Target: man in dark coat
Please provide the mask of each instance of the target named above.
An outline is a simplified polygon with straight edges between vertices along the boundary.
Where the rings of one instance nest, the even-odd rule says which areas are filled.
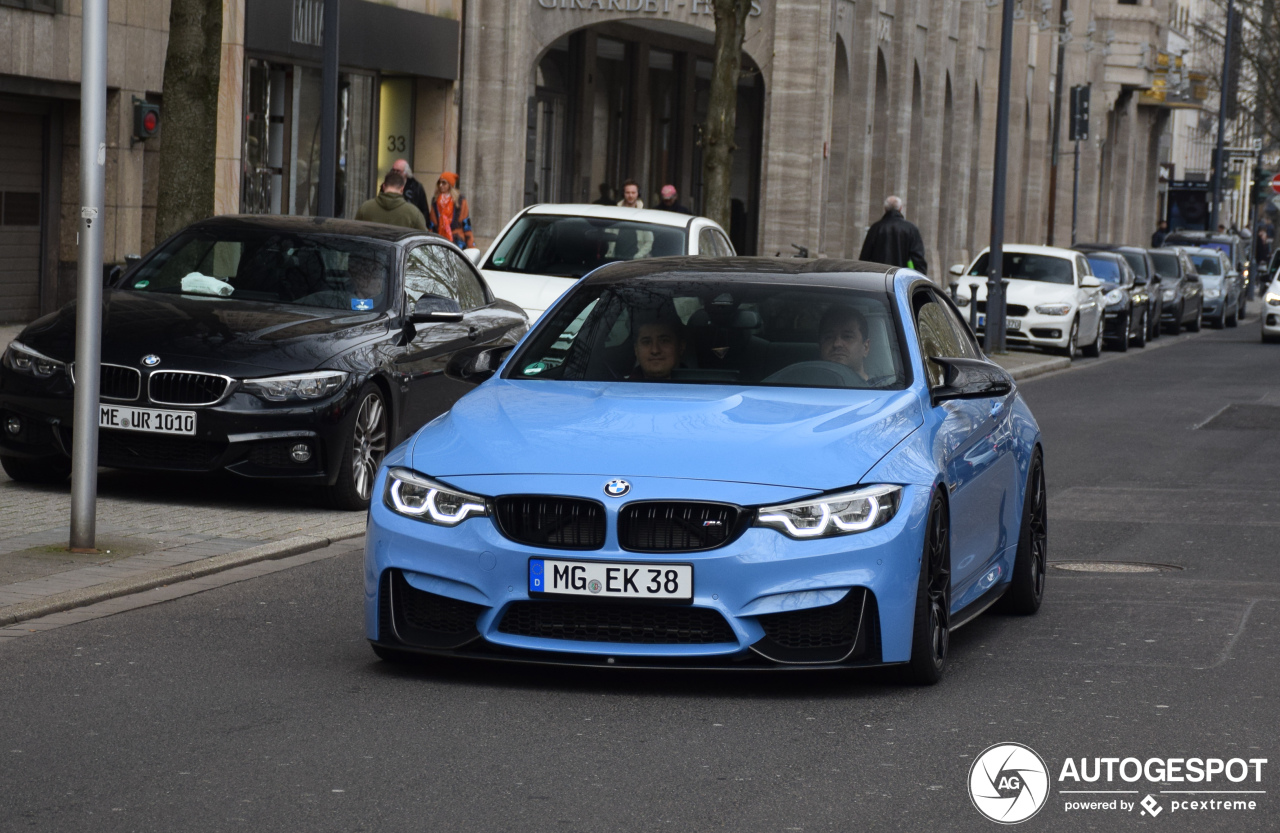
[[[885,215],[869,228],[861,250],[860,260],[912,268],[922,273],[927,273],[926,255],[921,235],[917,227],[905,219],[902,213],[902,200],[896,196],[888,196],[884,203]]]
[[[1168,221],[1162,219],[1159,221],[1157,229],[1153,234],[1151,240],[1151,244],[1152,248],[1160,248],[1169,233]]]
[[[428,212],[427,203],[427,196],[424,186],[414,177],[406,159],[398,159],[393,164],[392,168],[403,176],[406,182],[403,191],[403,195],[405,200],[419,209],[425,218]]]

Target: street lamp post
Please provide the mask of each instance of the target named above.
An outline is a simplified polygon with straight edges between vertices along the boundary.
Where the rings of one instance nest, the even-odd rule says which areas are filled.
[[[993,181],[991,233],[988,264],[986,318],[984,334],[984,347],[987,353],[1006,353],[1006,326],[1003,278],[1003,251],[1008,145],[1012,37],[1014,14],[1014,0],[1004,0],[1002,17],[996,135]]]
[[[72,474],[70,548],[74,551],[94,551],[96,531],[96,483],[98,448],[98,416],[102,327],[104,190],[106,145],[106,85],[108,0],[84,0],[82,24],[80,159],[80,203],[75,356],[76,380],[73,403]]]
[[[1234,86],[1230,85],[1231,55],[1233,47],[1234,0],[1227,0],[1227,10],[1219,101],[1217,133],[1214,158],[1213,191],[1209,231],[1216,231],[1220,221],[1220,212],[1222,193],[1222,180],[1225,167],[1224,152],[1225,126],[1227,118],[1228,87],[1232,86],[1231,93],[1234,94]]]
[[[335,217],[335,186],[337,163],[339,60],[338,48],[339,40],[339,0],[323,0],[321,115],[320,113],[320,168],[318,180],[318,216]]]

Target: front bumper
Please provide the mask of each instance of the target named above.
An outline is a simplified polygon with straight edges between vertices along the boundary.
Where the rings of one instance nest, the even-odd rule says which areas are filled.
[[[531,547],[504,537],[489,517],[472,518],[451,529],[401,517],[375,499],[365,540],[365,633],[374,644],[402,650],[526,661],[610,666],[681,667],[858,667],[908,661],[929,488],[907,486],[897,515],[885,526],[865,533],[800,542],[769,529],[750,528],[720,548],[702,552],[665,553],[625,551],[617,544],[616,521],[623,502],[606,506],[608,532],[602,549],[584,552]],[[689,604],[531,596],[528,591],[529,559],[555,557],[586,561],[693,564],[693,601]],[[717,500],[715,481],[635,481],[628,499]],[[591,491],[559,488],[545,493],[595,495],[600,478],[590,476]],[[853,623],[853,635],[831,635],[841,624]],[[524,624],[532,615],[540,624],[533,632]],[[374,493],[382,495],[385,468]],[[412,616],[404,611],[410,604],[418,607]]]
[[[252,478],[280,478],[330,485],[336,478],[356,391],[350,380],[341,391],[327,399],[303,405],[281,407],[268,404],[247,393],[234,392],[221,403],[211,407],[151,405],[145,401],[102,400],[102,404],[196,413],[196,435],[184,436],[103,428],[99,430],[99,465],[110,467],[146,470],[194,472],[228,471]],[[16,416],[22,427],[16,435],[0,428],[0,452],[8,456],[34,458],[69,456],[72,445],[73,388],[65,376],[45,381],[32,380],[0,368],[0,427]],[[309,446],[311,458],[303,463],[294,462],[289,451],[300,442]]]
[[[1019,320],[1019,329],[1006,329],[1006,340],[1011,345],[1062,349],[1068,345],[1071,323],[1075,310],[1061,316],[1042,315],[1032,310],[1023,316],[1008,316]],[[985,328],[979,325],[974,333],[979,336],[983,335]]]

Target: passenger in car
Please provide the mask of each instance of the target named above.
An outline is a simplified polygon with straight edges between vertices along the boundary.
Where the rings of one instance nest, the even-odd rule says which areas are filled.
[[[855,372],[864,380],[870,379],[865,370],[865,363],[871,348],[868,323],[865,316],[856,308],[841,304],[834,304],[823,313],[818,326],[819,342],[819,355],[822,360],[843,364]]]
[[[638,368],[626,378],[632,380],[658,381],[670,379],[685,351],[686,341],[680,321],[676,316],[663,316],[640,324],[634,332],[633,349]]]

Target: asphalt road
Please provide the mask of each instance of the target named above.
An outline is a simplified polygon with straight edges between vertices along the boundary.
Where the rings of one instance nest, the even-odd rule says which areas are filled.
[[[95,621],[31,635],[0,648],[0,828],[7,830],[109,831],[302,830],[587,831],[994,830],[969,800],[966,779],[975,756],[998,741],[1026,743],[1046,760],[1053,783],[1048,802],[1024,830],[1274,830],[1280,763],[1280,570],[1277,565],[1280,494],[1280,347],[1260,345],[1255,315],[1244,326],[1024,382],[1021,387],[1043,427],[1051,501],[1051,560],[1159,563],[1176,569],[1137,574],[1052,571],[1042,612],[1029,620],[987,615],[954,635],[948,676],[932,689],[902,688],[880,674],[668,674],[551,671],[459,664],[405,668],[377,662],[361,635],[358,552]],[[1065,758],[1267,758],[1260,782],[1066,784],[1057,780]],[[1261,789],[1255,811],[1173,811],[1170,801],[1224,798],[1161,794],[1161,789]],[[1073,798],[1139,800],[1153,792],[1162,808],[1155,818],[1135,810],[1065,811]],[[1135,790],[1124,795],[1082,796],[1059,792],[1073,788]]]

